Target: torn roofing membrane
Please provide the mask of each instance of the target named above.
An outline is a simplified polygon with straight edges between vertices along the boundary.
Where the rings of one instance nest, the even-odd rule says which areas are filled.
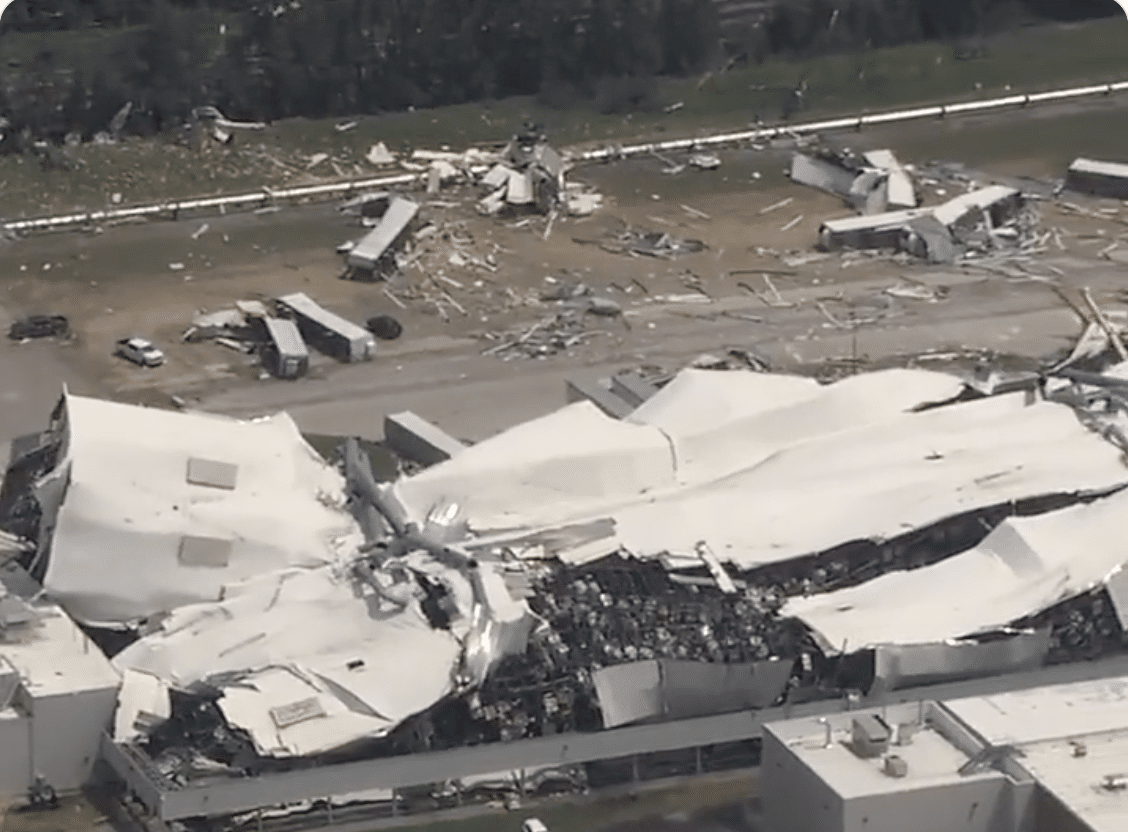
[[[719,560],[747,568],[819,552],[852,540],[887,539],[964,512],[1030,496],[1106,490],[1128,482],[1128,473],[1115,447],[1081,425],[1071,408],[1042,400],[1028,405],[1022,393],[913,412],[925,404],[952,400],[963,387],[953,376],[916,370],[894,370],[858,375],[821,388],[799,379],[749,373],[688,370],[623,423],[604,416],[587,404],[573,405],[478,444],[456,458],[396,483],[396,493],[415,518],[442,499],[458,500],[471,529],[500,543],[507,531],[515,539],[551,527],[611,517],[621,546],[636,556],[695,555],[698,542],[705,541]]]
[[[425,709],[452,691],[463,648],[458,638],[467,634],[473,604],[469,584],[454,570],[443,570],[435,576],[449,584],[463,614],[449,631],[432,627],[415,602],[399,607],[381,601],[370,588],[330,567],[293,570],[262,576],[228,588],[223,601],[185,606],[170,614],[155,632],[127,647],[112,660],[119,670],[149,674],[180,688],[206,681],[224,690],[220,705],[230,723],[249,730],[260,753],[278,756],[302,756],[340,747],[358,739],[382,736],[408,716]]]

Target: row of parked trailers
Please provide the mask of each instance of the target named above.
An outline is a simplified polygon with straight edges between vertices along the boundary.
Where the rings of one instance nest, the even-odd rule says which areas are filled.
[[[265,368],[277,377],[291,379],[299,378],[308,371],[310,353],[307,344],[343,362],[355,362],[369,360],[375,355],[376,340],[373,334],[356,324],[322,307],[304,293],[298,292],[277,298],[278,307],[289,317],[260,316],[265,343],[262,355]]]

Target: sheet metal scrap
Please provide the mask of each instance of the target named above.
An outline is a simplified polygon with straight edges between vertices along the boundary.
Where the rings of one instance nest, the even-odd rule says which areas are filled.
[[[665,259],[671,259],[705,250],[707,246],[701,240],[680,238],[665,232],[651,231],[628,227],[621,231],[609,235],[609,239],[600,243],[600,247],[609,252],[634,256],[641,255]]]
[[[587,339],[604,333],[599,330],[589,330],[585,322],[585,307],[566,309],[544,317],[532,325],[518,331],[512,330],[502,335],[492,334],[493,339],[501,338],[501,343],[485,350],[482,355],[498,355],[504,358],[519,357],[534,358],[552,355],[578,345]]]

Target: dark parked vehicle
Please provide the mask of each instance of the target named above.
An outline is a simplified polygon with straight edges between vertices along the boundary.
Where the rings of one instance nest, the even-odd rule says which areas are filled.
[[[13,340],[21,340],[46,337],[64,336],[69,333],[69,324],[67,318],[61,315],[31,315],[13,322],[9,328],[8,337]]]
[[[367,320],[366,325],[366,329],[382,340],[395,340],[402,334],[403,328],[399,321],[393,317],[388,315],[377,315]]]

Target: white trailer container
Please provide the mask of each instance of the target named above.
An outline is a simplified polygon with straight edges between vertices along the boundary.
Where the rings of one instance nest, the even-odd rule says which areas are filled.
[[[266,316],[261,319],[268,339],[262,355],[264,365],[268,371],[280,378],[295,379],[305,374],[308,369],[309,357],[308,349],[295,322],[290,320]]]
[[[355,362],[369,360],[374,356],[376,349],[376,337],[363,328],[322,307],[301,291],[277,298],[278,303],[292,314],[301,336],[306,342],[321,351],[344,362]]]
[[[411,200],[397,196],[392,201],[377,226],[357,243],[347,254],[347,263],[350,269],[370,273],[377,271],[386,256],[417,214],[420,206]]]

